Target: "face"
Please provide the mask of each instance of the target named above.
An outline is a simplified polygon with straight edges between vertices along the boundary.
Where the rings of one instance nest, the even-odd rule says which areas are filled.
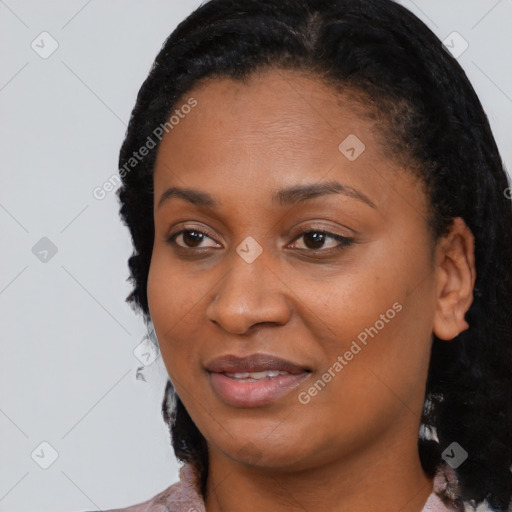
[[[237,462],[270,467],[313,467],[363,449],[381,438],[408,440],[416,450],[436,307],[436,285],[431,240],[427,225],[427,201],[420,183],[397,163],[384,158],[378,130],[363,117],[353,101],[313,78],[293,71],[275,70],[255,75],[244,83],[220,78],[204,80],[186,95],[183,104],[192,96],[198,104],[165,135],[159,148],[154,173],[155,202],[154,207],[155,239],[148,281],[149,308],[167,371],[190,416],[208,442],[211,453]],[[257,354],[262,367],[239,360],[230,366],[217,358],[228,355],[240,358]],[[264,368],[287,373],[244,376],[244,371]],[[271,357],[289,361],[294,367],[279,366]]]

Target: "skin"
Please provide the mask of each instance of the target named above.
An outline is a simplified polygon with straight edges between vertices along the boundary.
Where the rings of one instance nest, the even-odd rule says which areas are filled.
[[[190,416],[208,442],[210,457],[206,502],[207,512],[262,511],[311,511],[420,512],[432,490],[432,482],[421,469],[417,445],[433,333],[447,341],[469,327],[463,316],[471,304],[475,277],[473,236],[461,219],[456,219],[449,234],[434,245],[427,227],[428,202],[420,182],[409,172],[384,156],[378,129],[360,115],[353,101],[312,77],[296,71],[274,69],[251,76],[245,83],[224,78],[206,79],[186,94],[199,104],[164,137],[158,151],[154,177],[155,201],[154,210],[155,238],[147,288],[150,311],[167,371]],[[252,408],[235,407],[222,402],[212,389],[204,364],[221,354],[247,355],[256,352],[269,353],[313,369],[307,380],[289,394],[268,405]],[[375,207],[344,194],[321,195],[293,205],[278,206],[270,199],[277,190],[295,185],[335,180],[354,188],[369,198]],[[348,349],[359,334],[378,321],[397,302],[403,307],[306,405],[298,400]],[[214,209],[174,197],[157,206],[162,193],[173,185],[207,191],[220,205]],[[365,150],[351,162],[337,147],[351,133],[365,143]],[[264,250],[251,264],[238,255],[235,249],[250,235]],[[302,232],[312,228],[352,238],[353,244],[335,249],[339,242],[327,236],[323,244]],[[205,233],[204,238],[178,236],[172,245],[167,237],[185,228]]]

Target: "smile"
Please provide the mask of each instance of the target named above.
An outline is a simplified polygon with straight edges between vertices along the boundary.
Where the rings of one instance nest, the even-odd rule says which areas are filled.
[[[282,371],[261,371],[259,372],[223,373],[209,373],[210,382],[215,393],[226,404],[237,407],[258,407],[273,403],[286,395],[296,388],[306,379],[312,374],[306,371],[296,374],[292,374]]]

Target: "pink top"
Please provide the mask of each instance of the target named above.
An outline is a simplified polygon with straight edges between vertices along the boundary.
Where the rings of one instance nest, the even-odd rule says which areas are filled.
[[[180,480],[147,501],[125,508],[108,510],[103,512],[206,512],[203,499],[199,490],[199,486],[194,467],[187,463],[180,468]],[[449,465],[442,465],[434,478],[433,490],[426,502],[421,512],[453,512],[458,510],[453,503],[453,498],[457,483],[454,470]],[[481,505],[477,510],[488,510],[485,505]]]

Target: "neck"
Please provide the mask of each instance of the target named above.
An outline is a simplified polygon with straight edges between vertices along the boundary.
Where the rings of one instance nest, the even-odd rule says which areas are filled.
[[[421,512],[433,488],[433,480],[423,472],[417,450],[417,436],[413,439],[394,435],[392,442],[384,437],[365,449],[326,463],[298,470],[293,468],[258,467],[239,463],[215,449],[211,449],[205,504],[206,512],[227,512],[271,510],[275,512],[301,512],[308,511],[337,512],[341,510],[349,510],[353,512]],[[405,448],[414,446],[414,451]]]

